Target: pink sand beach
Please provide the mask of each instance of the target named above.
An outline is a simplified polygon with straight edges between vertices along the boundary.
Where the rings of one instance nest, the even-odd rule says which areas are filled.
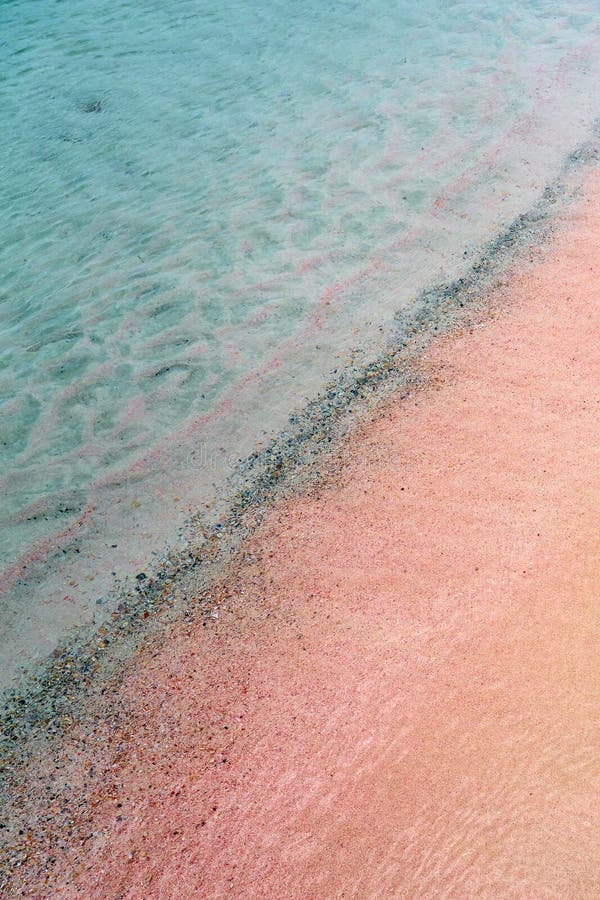
[[[422,359],[425,387],[407,396],[390,398],[358,427],[326,485],[278,505],[244,548],[245,563],[215,597],[204,622],[182,623],[138,653],[111,701],[121,724],[98,723],[93,738],[77,724],[62,748],[58,778],[82,784],[87,800],[77,827],[62,835],[53,863],[42,872],[25,859],[15,889],[31,896],[59,898],[416,898],[456,897],[591,898],[600,894],[600,177],[596,173],[548,242],[514,270],[487,318],[436,340]],[[60,789],[51,800],[40,791],[40,803],[61,805]]]

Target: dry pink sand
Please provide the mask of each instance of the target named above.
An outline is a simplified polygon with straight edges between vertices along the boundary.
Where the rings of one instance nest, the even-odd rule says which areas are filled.
[[[122,691],[121,703],[132,706],[131,730],[118,752],[108,739],[105,752],[115,758],[117,786],[94,797],[97,834],[58,861],[48,896],[106,898],[268,897],[273,898],[384,897],[599,897],[600,885],[600,177],[594,176],[583,200],[542,258],[511,279],[506,314],[439,341],[425,359],[432,385],[408,400],[392,402],[353,441],[349,463],[325,489],[278,508],[252,542],[243,579],[214,601],[219,613],[205,627],[183,626],[151,656],[142,655]]]

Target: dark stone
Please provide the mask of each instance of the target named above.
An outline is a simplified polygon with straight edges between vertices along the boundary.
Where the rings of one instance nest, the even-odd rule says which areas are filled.
[[[99,113],[103,110],[104,104],[103,99],[94,99],[89,101],[85,102],[81,105],[81,110],[86,113]]]

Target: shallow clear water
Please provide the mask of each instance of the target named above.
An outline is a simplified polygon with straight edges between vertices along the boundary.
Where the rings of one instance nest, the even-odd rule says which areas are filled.
[[[597,113],[598,3],[583,2],[450,2],[446,0],[341,2],[132,2],[34,0],[0,7],[1,48],[0,163],[3,219],[0,249],[0,360],[1,564],[6,567],[34,550],[38,558],[97,501],[99,486],[136,474],[137,484],[157,469],[148,452],[187,430],[211,444],[211,422],[218,418],[220,438],[243,427],[249,440],[277,425],[283,409],[310,393],[344,347],[366,338],[424,283],[452,273],[454,264],[534,198]],[[281,410],[255,396],[240,408],[232,402],[246,385],[277,369]],[[247,449],[240,439],[229,450]]]

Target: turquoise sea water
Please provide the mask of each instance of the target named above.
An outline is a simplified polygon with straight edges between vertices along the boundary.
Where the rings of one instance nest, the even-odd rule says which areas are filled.
[[[281,408],[309,394],[343,349],[376,331],[426,282],[452,273],[454,265],[531,200],[588,127],[598,108],[598,3],[533,0],[474,2],[365,0],[359,2],[190,0],[175,3],[113,0],[24,0],[0,5],[0,157],[2,209],[0,252],[0,411],[1,565],[8,568],[33,553],[42,562],[58,538],[98,504],[100,485],[122,483],[135,470],[139,490],[153,482],[152,450],[195,428],[196,440],[211,442],[211,423],[218,419],[220,440],[243,425],[249,440],[278,423],[271,400],[250,399],[240,410],[231,399],[276,366]],[[59,595],[64,577],[53,555],[54,585]],[[25,585],[19,603],[36,602],[33,587]],[[5,590],[15,588],[10,568]]]

